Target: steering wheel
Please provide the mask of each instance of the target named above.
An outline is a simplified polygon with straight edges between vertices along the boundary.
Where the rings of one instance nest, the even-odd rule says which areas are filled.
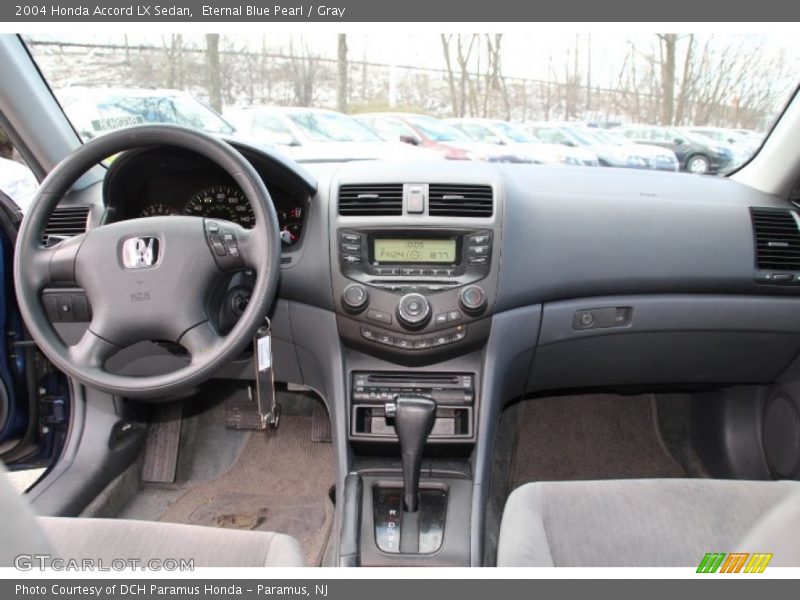
[[[18,233],[14,265],[14,279],[19,307],[27,329],[44,354],[63,372],[89,386],[116,395],[144,399],[170,395],[207,380],[215,370],[239,355],[252,340],[274,299],[279,276],[280,244],[278,221],[269,192],[250,162],[225,142],[188,128],[164,125],[146,125],[119,130],[87,142],[59,163],[44,181]],[[229,174],[250,201],[255,217],[255,227],[251,231],[231,222],[188,216],[163,216],[134,219],[101,226],[50,247],[42,246],[43,232],[53,209],[82,175],[105,158],[125,150],[161,145],[183,148],[205,156]],[[187,365],[169,373],[142,377],[115,374],[106,369],[108,359],[123,348],[147,340],[169,341],[183,346],[191,356]],[[89,327],[76,345],[66,346],[53,327],[41,301],[45,287],[82,287],[93,310]],[[209,302],[213,288],[226,271],[252,269],[257,273],[249,303],[235,326],[225,337],[219,334],[209,316]]]

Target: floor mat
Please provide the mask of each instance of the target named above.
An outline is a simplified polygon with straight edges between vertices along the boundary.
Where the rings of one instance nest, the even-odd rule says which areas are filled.
[[[511,477],[512,489],[530,481],[550,481],[628,478],[687,477],[686,472],[668,453],[657,432],[654,401],[652,396],[583,395],[535,399],[524,402],[520,409],[519,434]]]
[[[309,565],[319,565],[331,528],[333,517],[333,506],[327,493],[334,482],[334,465],[331,445],[314,443],[312,439],[312,421],[311,417],[283,415],[278,430],[256,431],[248,433],[249,437],[236,461],[230,469],[210,481],[196,485],[171,504],[161,516],[162,521],[244,529],[274,531],[289,534],[300,542]]]

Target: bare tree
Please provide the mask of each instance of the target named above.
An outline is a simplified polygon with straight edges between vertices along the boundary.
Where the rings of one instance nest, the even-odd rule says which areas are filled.
[[[219,112],[222,112],[222,92],[220,66],[219,45],[220,38],[219,34],[206,34],[206,55],[207,87],[210,106]]]
[[[678,40],[677,34],[671,33],[657,34],[660,43],[661,61],[661,117],[660,122],[664,125],[673,125],[674,117],[676,66],[676,48]]]
[[[314,85],[318,68],[318,57],[313,54],[308,46],[300,39],[300,48],[296,49],[293,41],[290,41],[289,58],[289,65],[293,80],[294,94],[294,103],[299,106],[310,106],[313,104],[314,92]]]
[[[458,95],[456,89],[455,77],[452,66],[450,55],[450,45],[453,35],[440,34],[440,37],[445,60],[446,70],[452,108],[452,116],[464,116],[460,114],[458,109],[459,105]]]
[[[347,54],[348,50],[346,34],[338,34],[337,40],[338,44],[337,51],[337,109],[345,114],[348,110],[348,59]]]

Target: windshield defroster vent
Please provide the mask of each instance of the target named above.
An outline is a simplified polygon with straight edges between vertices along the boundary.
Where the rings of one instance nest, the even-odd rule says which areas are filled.
[[[344,185],[339,188],[339,216],[402,216],[403,190],[403,184],[371,184],[367,185]]]
[[[89,211],[89,206],[77,206],[73,207],[57,207],[52,213],[44,232],[42,241],[44,245],[49,246],[54,244],[66,238],[69,238],[84,233],[86,230]]]
[[[469,217],[491,217],[493,213],[493,194],[492,187],[487,185],[467,185],[429,184],[429,216]]]
[[[757,268],[763,270],[800,271],[800,228],[795,211],[780,209],[750,208],[755,237]]]

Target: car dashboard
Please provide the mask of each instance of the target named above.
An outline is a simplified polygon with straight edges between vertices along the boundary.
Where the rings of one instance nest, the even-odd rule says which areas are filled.
[[[787,203],[726,178],[613,169],[436,161],[408,162],[369,161],[309,165],[309,170],[252,147],[237,146],[257,169],[270,192],[282,227],[293,234],[284,240],[278,294],[270,311],[274,380],[304,386],[320,393],[329,410],[339,476],[370,466],[398,440],[389,422],[388,404],[400,395],[424,396],[436,402],[434,425],[427,441],[432,454],[448,457],[439,478],[450,489],[449,531],[434,560],[448,566],[481,564],[480,535],[470,536],[463,520],[471,519],[472,532],[483,531],[484,511],[471,511],[472,480],[477,506],[484,504],[500,412],[511,400],[533,394],[558,394],[584,390],[618,391],[707,389],[768,384],[800,377],[800,264],[793,259],[795,246],[775,245],[775,231],[793,230],[800,248],[799,216]],[[55,224],[70,211],[89,209],[81,228],[152,214],[192,214],[248,224],[249,210],[224,174],[190,153],[150,148],[124,154],[112,162],[104,181],[72,192],[56,210]],[[129,375],[150,375],[183,367],[189,359],[177,346],[152,341],[122,350],[109,361],[109,370]],[[87,329],[91,310],[80,290],[46,290],[45,303],[55,327],[66,343],[75,343]],[[426,558],[395,555],[377,542],[361,546],[362,565],[430,564]],[[215,377],[252,386],[257,374],[252,351],[245,351],[238,359],[220,367]],[[383,524],[380,505],[374,505],[365,479],[362,540],[372,539],[371,526]],[[231,277],[226,292],[245,301],[251,272]]]

